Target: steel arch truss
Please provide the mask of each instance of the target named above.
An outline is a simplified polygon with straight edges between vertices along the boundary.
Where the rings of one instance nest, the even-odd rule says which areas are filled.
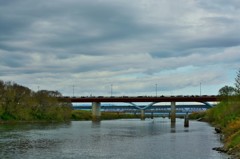
[[[153,106],[155,104],[160,103],[162,102],[153,102],[144,107],[141,107],[132,102],[129,102],[129,104],[130,104],[136,108],[137,109],[141,110],[145,110]],[[204,104],[206,107],[208,109],[213,107],[213,105],[207,102],[198,102]]]

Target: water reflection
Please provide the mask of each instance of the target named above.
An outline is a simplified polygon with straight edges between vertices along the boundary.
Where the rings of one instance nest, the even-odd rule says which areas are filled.
[[[184,132],[189,132],[189,130],[190,129],[186,128],[185,127]]]
[[[169,119],[156,118],[154,119],[147,119],[143,122],[138,119],[128,120],[118,120],[95,122],[87,121],[66,123],[62,124],[36,124],[16,125],[8,126],[0,125],[0,158],[25,158],[23,159],[32,158],[38,159],[53,158],[65,159],[72,158],[82,158],[103,159],[107,158],[112,159],[119,159],[123,158],[130,159],[144,159],[148,158],[155,159],[175,159],[190,159],[194,158],[203,159],[226,159],[227,157],[212,150],[212,147],[222,146],[218,138],[212,131],[212,128],[205,123],[195,122],[188,128],[184,128],[183,124],[183,120],[177,120],[176,124],[171,123]]]
[[[92,128],[100,128],[101,124],[101,121],[92,121],[91,126],[92,124]]]
[[[171,122],[171,133],[176,133],[176,122]]]

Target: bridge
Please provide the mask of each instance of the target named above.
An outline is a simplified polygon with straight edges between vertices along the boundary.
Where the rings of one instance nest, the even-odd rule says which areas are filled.
[[[209,102],[214,102],[219,101],[219,96],[212,95],[210,96],[205,95],[203,96],[184,96],[178,95],[180,96],[96,96],[98,97],[92,96],[73,97],[62,97],[69,100],[72,102],[77,103],[97,102],[110,102],[108,103],[119,102],[127,103],[136,102],[153,102],[157,103],[162,102],[198,102],[202,103]]]
[[[92,103],[92,120],[95,121],[100,121],[101,119],[101,103],[128,103],[130,104],[141,111],[141,119],[145,120],[145,110],[150,107],[157,103],[165,102],[169,102],[171,103],[170,108],[170,112],[171,122],[175,122],[176,120],[176,102],[195,102],[202,103],[207,106],[211,108],[211,104],[208,103],[211,102],[217,102],[220,100],[219,96],[213,95],[193,96],[185,96],[180,95],[176,96],[92,96],[72,97],[62,97],[61,100],[65,100],[69,101],[73,103]],[[136,103],[142,103],[145,102],[151,102],[147,106],[141,107],[135,104]]]

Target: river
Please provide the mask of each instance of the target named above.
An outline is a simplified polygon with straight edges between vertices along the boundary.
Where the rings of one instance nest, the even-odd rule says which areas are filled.
[[[175,126],[170,124],[170,120],[166,118],[156,118],[154,119],[147,119],[144,121],[137,119],[129,119],[102,121],[99,123],[93,123],[90,121],[74,121],[67,123],[56,124],[58,123],[46,124],[41,123],[35,124],[20,124],[10,125],[8,124],[0,125],[0,158],[3,159],[194,159],[228,159],[227,155],[212,150],[213,147],[218,147],[222,145],[217,134],[214,134],[214,129],[204,122],[190,121],[190,128],[184,128],[182,119],[178,119]]]

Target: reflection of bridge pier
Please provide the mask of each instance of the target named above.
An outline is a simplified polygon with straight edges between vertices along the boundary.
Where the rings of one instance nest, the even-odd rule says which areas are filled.
[[[188,111],[184,117],[184,127],[189,127],[189,122],[188,113]]]
[[[141,120],[145,120],[145,110],[143,109],[141,109],[141,117],[140,115]]]

